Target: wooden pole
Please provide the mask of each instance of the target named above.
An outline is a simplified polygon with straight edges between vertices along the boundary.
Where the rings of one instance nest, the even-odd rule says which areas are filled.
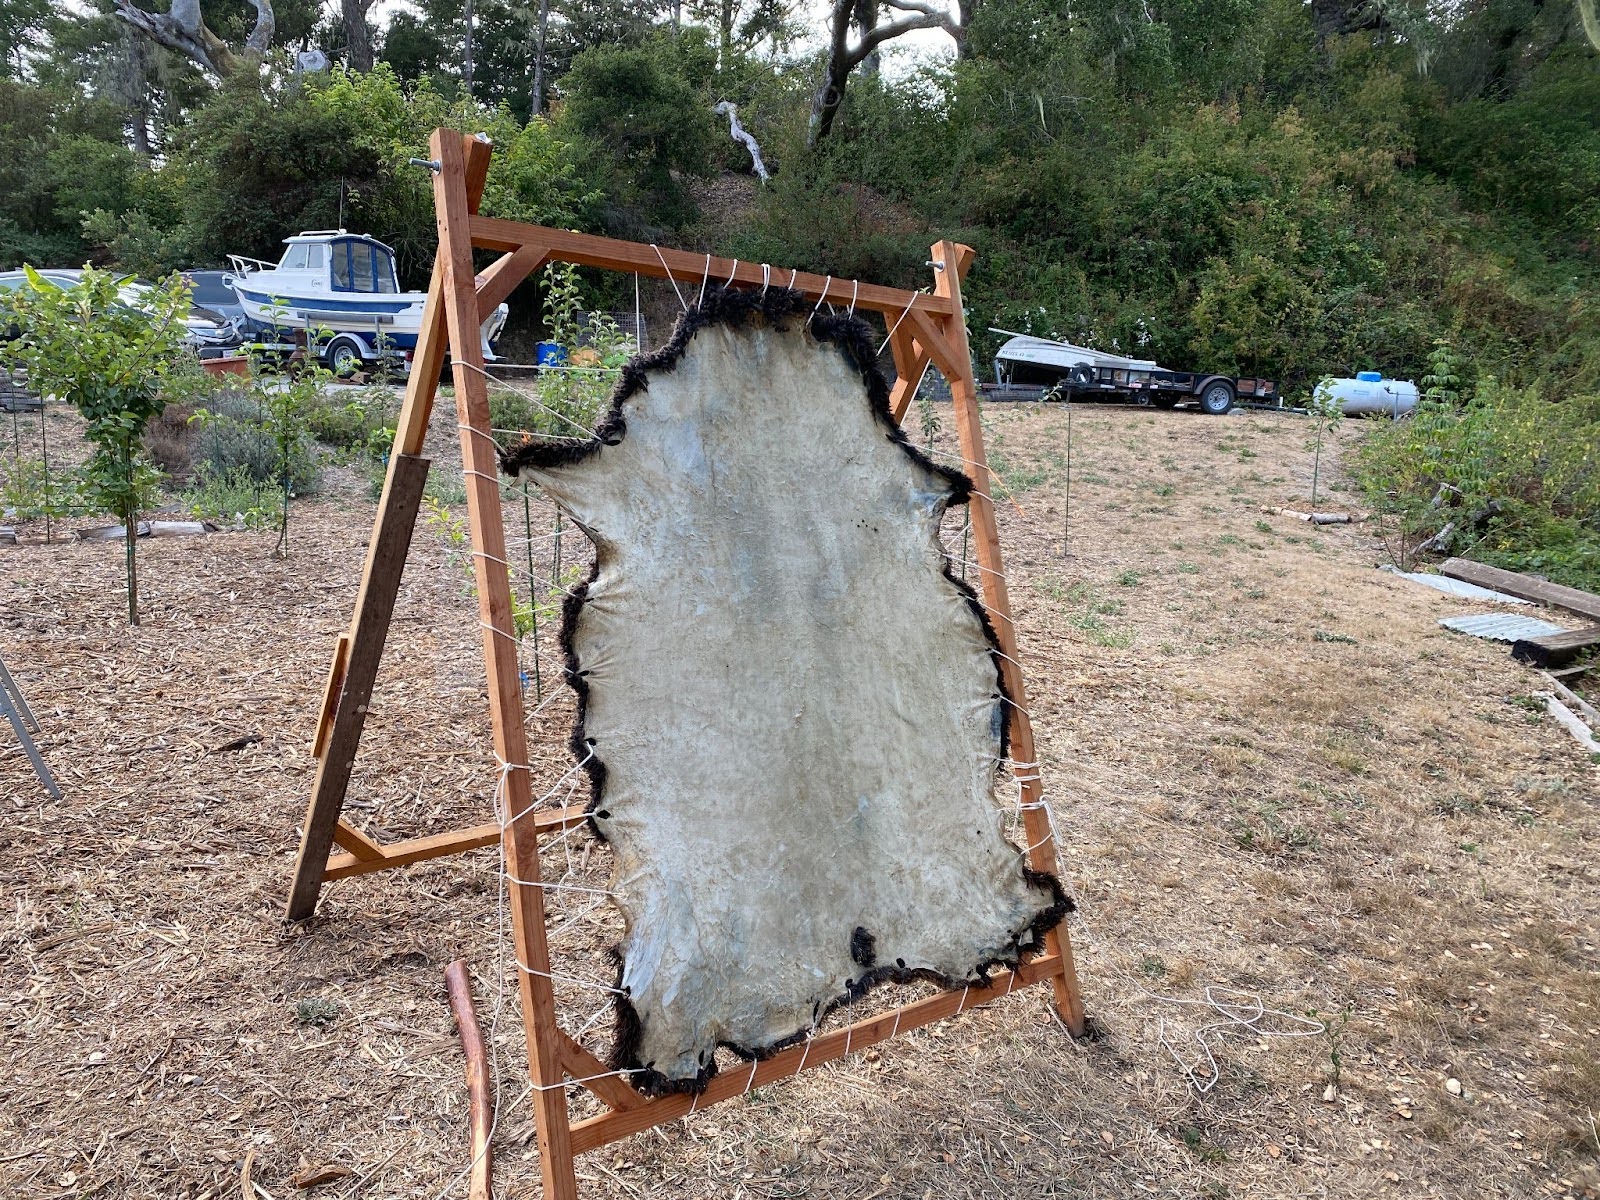
[[[437,254],[417,346],[371,537],[351,629],[337,644],[313,751],[319,765],[310,795],[287,906],[288,920],[307,920],[315,910],[349,783],[425,483],[429,461],[420,457],[445,354],[441,258]],[[492,147],[474,139],[467,152],[466,181],[469,207],[476,210],[486,179]]]
[[[337,697],[332,703],[332,718],[323,725],[318,740],[322,749],[302,831],[301,845],[287,906],[288,920],[304,920],[312,915],[317,902],[363,728],[427,476],[428,460],[411,455],[393,455],[367,558],[342,671],[337,682]]]
[[[490,1139],[494,1115],[485,1045],[477,1017],[465,960],[456,959],[447,966],[445,973],[449,1002],[457,1024],[466,1060],[465,1075],[469,1098],[471,1165],[469,1200],[490,1200],[492,1164]]]
[[[950,385],[964,467],[975,487],[968,506],[980,573],[980,589],[1002,652],[1001,670],[1011,701],[1010,744],[1013,760],[1024,765],[1019,770],[1023,823],[1030,846],[1030,866],[1055,875],[1058,871],[1053,834],[1048,816],[1042,807],[1043,790],[1021,671],[992,500],[992,487],[986,461],[961,295],[961,273],[956,267],[967,248],[945,239],[931,247],[936,273],[935,294],[949,301],[952,314],[943,321],[942,338],[930,337],[924,344],[940,363]],[[1061,972],[1052,978],[1057,1010],[1074,1037],[1085,1034],[1086,1023],[1069,935],[1063,926],[1045,936],[1045,953],[1060,960]]]
[[[496,443],[492,435],[479,329],[479,306],[475,287],[463,139],[441,129],[433,134],[430,152],[441,168],[435,179],[435,201],[443,275],[443,298],[450,344],[484,647],[495,752],[502,765],[502,812],[526,817],[510,822],[502,839],[505,866],[510,879],[514,945],[520,968],[519,975],[545,1200],[577,1200],[569,1122],[547,943],[538,838],[530,810],[533,803],[510,582],[501,506]]]

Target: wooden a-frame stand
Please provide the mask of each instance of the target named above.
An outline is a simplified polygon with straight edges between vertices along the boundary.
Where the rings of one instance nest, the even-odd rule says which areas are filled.
[[[513,888],[512,914],[541,1165],[546,1200],[575,1200],[574,1156],[837,1057],[1048,979],[1057,1010],[1070,1033],[1082,1036],[1086,1023],[1066,928],[1050,932],[1039,955],[981,987],[944,992],[789,1048],[751,1066],[716,1076],[702,1095],[647,1099],[558,1027],[538,859],[541,836],[582,822],[580,805],[511,823],[504,836],[496,823],[384,846],[341,819],[341,812],[425,483],[428,461],[420,456],[447,348],[451,351],[496,756],[506,764],[527,764],[526,734],[508,572],[493,567],[507,559],[479,329],[482,320],[532,272],[550,260],[679,280],[707,277],[752,287],[774,282],[805,294],[884,313],[898,376],[890,396],[893,416],[902,419],[930,362],[950,383],[962,456],[975,486],[969,503],[984,600],[1003,653],[1002,670],[1011,697],[1010,742],[1016,762],[1033,763],[1035,750],[1001,559],[960,292],[973,251],[947,240],[933,245],[934,289],[931,295],[798,273],[684,252],[477,216],[491,153],[488,141],[437,129],[431,139],[439,244],[419,338],[350,630],[338,640],[314,743],[318,763],[288,905],[290,920],[310,918],[324,881],[403,865],[501,843],[508,875],[531,885]],[[1059,873],[1038,768],[1019,774],[1029,862],[1037,870]],[[534,802],[528,770],[514,765],[504,775],[506,812],[526,812]],[[572,1123],[565,1087],[578,1080],[608,1107],[607,1113]],[[502,256],[475,278],[473,248],[500,251]]]

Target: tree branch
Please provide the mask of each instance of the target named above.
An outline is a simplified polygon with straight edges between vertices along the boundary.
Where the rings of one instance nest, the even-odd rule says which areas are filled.
[[[170,0],[168,12],[150,12],[139,8],[130,0],[115,0],[117,17],[162,46],[186,57],[214,76],[224,79],[246,65],[257,64],[270,45],[275,26],[271,0],[250,0],[257,13],[256,24],[245,43],[243,55],[238,55],[204,23],[199,0]]]
[[[720,101],[712,110],[715,114],[727,116],[730,126],[730,136],[744,145],[752,156],[753,168],[764,184],[770,181],[770,175],[764,163],[759,145],[754,136],[744,129],[738,118],[736,105],[727,101]]]
[[[905,20],[878,26],[869,33],[863,36],[857,45],[848,49],[845,60],[852,70],[884,42],[912,31],[934,28],[950,29],[948,17],[941,14],[928,14],[909,18]]]
[[[269,49],[275,29],[275,21],[271,0],[250,0],[257,11],[257,21],[245,44],[245,48],[259,59]]]

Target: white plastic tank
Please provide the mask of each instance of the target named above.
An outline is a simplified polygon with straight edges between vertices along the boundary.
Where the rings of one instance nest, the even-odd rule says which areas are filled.
[[[1398,417],[1411,413],[1418,402],[1419,392],[1415,382],[1385,379],[1378,371],[1361,372],[1353,379],[1345,378],[1328,380],[1316,386],[1327,388],[1346,416],[1383,415]]]

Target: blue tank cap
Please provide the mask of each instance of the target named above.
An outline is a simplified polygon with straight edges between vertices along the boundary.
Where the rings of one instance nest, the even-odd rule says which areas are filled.
[[[1382,376],[1380,372],[1372,371],[1363,371],[1358,373],[1357,380],[1361,382],[1374,383],[1381,382]]]

